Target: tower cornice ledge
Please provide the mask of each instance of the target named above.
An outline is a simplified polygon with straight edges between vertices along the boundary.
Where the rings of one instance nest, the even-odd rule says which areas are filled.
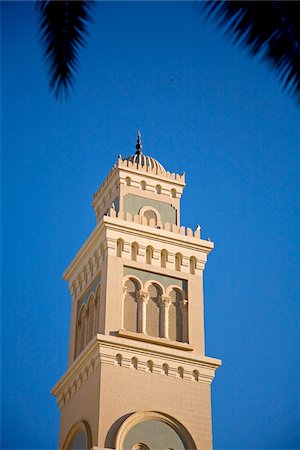
[[[184,235],[179,233],[145,225],[115,217],[103,216],[93,231],[85,242],[63,274],[63,278],[68,281],[76,271],[86,257],[87,257],[101,237],[108,230],[114,230],[132,235],[139,235],[146,238],[159,241],[162,241],[182,247],[194,249],[208,255],[214,247],[214,242],[196,238],[198,237]]]
[[[124,338],[108,335],[97,334],[87,347],[84,352],[80,353],[73,363],[54,387],[51,392],[57,399],[58,404],[62,407],[81,386],[99,364],[107,364],[115,366],[120,365],[116,359],[117,354],[122,356],[122,367],[133,370],[131,366],[132,357],[136,357],[138,362],[136,370],[147,371],[147,360],[153,361],[153,375],[159,375],[163,376],[162,366],[167,363],[169,368],[169,376],[177,378],[177,368],[182,367],[184,371],[186,381],[194,381],[193,374],[197,371],[199,378],[197,381],[210,384],[214,378],[215,372],[222,364],[221,360],[201,355],[197,355],[193,353],[188,353],[183,350],[161,347],[154,344],[149,344]]]

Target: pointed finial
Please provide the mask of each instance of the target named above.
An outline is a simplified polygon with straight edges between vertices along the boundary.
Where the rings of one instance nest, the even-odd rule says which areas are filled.
[[[142,148],[141,133],[139,129],[137,135],[136,153],[137,154],[142,154]]]

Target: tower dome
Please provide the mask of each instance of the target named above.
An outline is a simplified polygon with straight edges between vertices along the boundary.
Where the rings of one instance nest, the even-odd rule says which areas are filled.
[[[138,130],[138,135],[136,147],[136,152],[132,155],[127,156],[122,160],[126,160],[129,161],[133,163],[136,163],[142,166],[150,167],[152,169],[156,169],[160,172],[161,172],[165,173],[166,171],[162,164],[154,158],[143,154],[142,150],[142,146],[141,135],[140,130]]]

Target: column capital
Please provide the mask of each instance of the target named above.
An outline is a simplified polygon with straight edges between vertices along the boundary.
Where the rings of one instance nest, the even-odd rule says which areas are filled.
[[[170,297],[166,295],[162,295],[161,298],[161,303],[164,307],[169,308],[171,304],[171,297]]]
[[[181,309],[183,310],[187,310],[188,306],[188,301],[187,299],[183,299],[180,303]]]
[[[140,290],[138,293],[138,297],[141,302],[143,302],[147,303],[149,298],[149,292],[147,291]]]

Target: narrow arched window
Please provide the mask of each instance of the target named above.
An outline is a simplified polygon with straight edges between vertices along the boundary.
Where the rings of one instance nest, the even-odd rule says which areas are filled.
[[[180,271],[181,271],[182,259],[182,255],[179,253],[178,252],[175,256],[175,270]]]
[[[140,185],[142,190],[146,190],[146,182],[143,180],[142,180]]]
[[[191,257],[190,260],[190,272],[191,274],[195,274],[196,266],[196,259],[195,257]]]
[[[126,186],[130,186],[131,184],[131,178],[130,177],[126,177],[125,180],[125,182]]]
[[[122,253],[124,249],[124,241],[122,239],[118,239],[117,241],[116,254],[118,257],[122,257]]]
[[[151,284],[148,289],[149,295],[149,299],[147,304],[146,315],[146,324],[147,334],[151,336],[159,337],[161,334],[160,330],[161,326],[160,322],[161,322],[160,300],[162,293],[160,286],[155,284]]]
[[[87,338],[87,310],[85,304],[81,309],[79,315],[77,330],[78,330],[77,341],[77,355],[83,350],[86,344]]]
[[[167,250],[162,250],[161,253],[161,266],[162,268],[166,268],[168,259],[168,254]]]
[[[153,248],[150,246],[149,245],[146,249],[146,264],[152,264],[153,252]]]
[[[149,209],[144,212],[143,215],[147,220],[147,223],[149,226],[150,222],[151,220],[152,222],[152,223],[155,227],[157,224],[157,215],[153,210]]]
[[[134,242],[131,247],[131,258],[133,261],[137,261],[138,249],[138,243]]]
[[[183,313],[181,305],[182,303],[182,293],[176,289],[172,289],[169,295],[171,299],[171,302],[169,312],[169,336],[170,340],[183,342]]]
[[[124,299],[124,308],[123,325],[126,331],[138,332],[138,300],[137,296],[140,289],[139,283],[135,279],[130,279],[125,282],[126,292]]]
[[[171,189],[171,196],[172,198],[176,198],[176,190],[175,189]]]
[[[87,342],[89,342],[92,338],[94,336],[94,332],[95,314],[95,303],[93,298],[91,298],[88,303],[88,325],[87,338]]]
[[[162,189],[160,185],[157,185],[156,188],[156,192],[157,194],[161,194],[161,191]]]

